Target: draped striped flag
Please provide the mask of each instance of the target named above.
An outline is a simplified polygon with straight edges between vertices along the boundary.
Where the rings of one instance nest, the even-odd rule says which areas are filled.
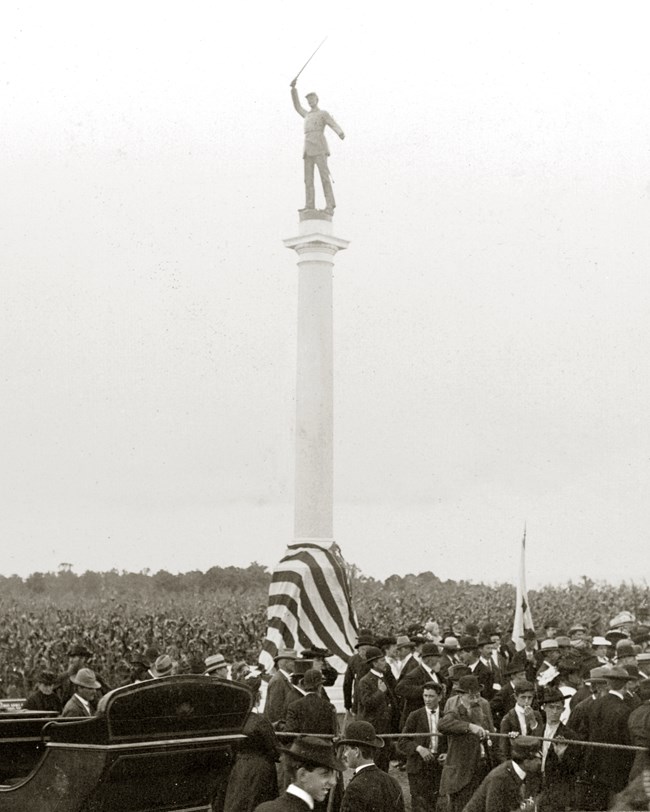
[[[267,612],[268,626],[259,661],[270,672],[274,656],[280,648],[303,649],[315,646],[328,649],[334,655],[328,660],[337,671],[344,671],[348,660],[355,650],[358,624],[352,604],[346,566],[337,543],[330,541],[302,540],[288,546],[286,553],[274,571],[270,587]]]
[[[513,641],[517,650],[524,649],[524,642],[522,638],[525,630],[534,630],[534,626],[530,607],[528,600],[525,576],[525,558],[526,536],[526,528],[524,528],[520,558],[519,574],[516,592],[516,602],[512,636]]]

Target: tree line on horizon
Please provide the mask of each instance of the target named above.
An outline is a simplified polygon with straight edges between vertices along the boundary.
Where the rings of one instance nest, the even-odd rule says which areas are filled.
[[[172,573],[162,569],[155,572],[146,569],[136,572],[115,569],[105,572],[89,570],[77,575],[70,563],[61,563],[56,572],[34,572],[24,578],[17,575],[0,576],[3,599],[39,598],[56,602],[73,598],[118,600],[141,597],[148,600],[231,594],[247,596],[264,604],[273,573],[265,566],[253,561],[248,567],[214,566],[205,571],[195,570],[182,573]],[[442,580],[431,571],[401,575],[393,574],[383,580],[364,575],[356,565],[350,565],[349,572],[353,600],[364,606],[394,600],[397,610],[403,604],[429,606],[431,615],[443,613],[450,616],[466,615],[465,602],[475,605],[497,597],[501,613],[514,605],[515,588],[513,584]],[[650,602],[650,591],[647,585],[624,584],[617,587],[606,583],[596,583],[585,575],[577,582],[570,581],[563,585],[547,585],[538,590],[529,590],[529,599],[547,614],[555,603],[562,607],[570,594],[578,612],[594,614],[593,603],[605,604],[616,595],[618,604],[622,599],[631,611],[640,609],[642,615]]]

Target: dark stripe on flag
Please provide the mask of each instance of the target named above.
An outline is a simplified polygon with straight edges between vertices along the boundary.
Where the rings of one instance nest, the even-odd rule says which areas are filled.
[[[351,641],[347,639],[345,632],[345,622],[342,616],[338,605],[324,574],[321,566],[310,552],[298,552],[291,556],[285,557],[285,561],[299,560],[308,566],[311,575],[318,590],[320,596],[335,624],[348,643],[352,645]],[[325,554],[333,568],[338,569],[340,565],[332,558],[334,557]]]
[[[330,632],[321,620],[313,606],[304,584],[303,576],[294,571],[284,571],[277,574],[282,577],[276,579],[274,573],[273,580],[280,582],[289,582],[298,587],[300,594],[300,601],[302,609],[309,620],[315,631],[329,650],[341,656],[345,659],[349,656],[340,646],[332,636]],[[329,612],[333,599],[328,589],[329,601],[323,600]],[[338,629],[342,634],[344,630]]]

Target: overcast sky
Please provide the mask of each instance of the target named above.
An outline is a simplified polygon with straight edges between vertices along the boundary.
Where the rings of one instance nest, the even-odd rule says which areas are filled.
[[[291,106],[288,83],[322,38],[329,37],[297,83],[301,95],[313,89],[346,132],[346,141],[330,138],[336,197],[335,234],[352,242],[335,267],[335,535],[347,559],[375,577],[431,570],[445,579],[515,580],[522,528],[527,524],[529,586],[577,577],[642,580],[648,549],[650,464],[648,347],[650,336],[650,65],[644,2],[298,3],[59,2],[8,6],[0,31],[0,196],[2,504],[0,572],[26,574],[70,561],[76,569],[185,570],[278,561],[293,532],[293,455],[297,266],[281,239],[297,234],[297,209],[302,206],[302,122]]]

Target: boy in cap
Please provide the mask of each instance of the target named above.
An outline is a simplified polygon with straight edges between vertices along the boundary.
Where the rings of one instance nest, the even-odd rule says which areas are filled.
[[[397,780],[376,766],[376,752],[384,748],[384,741],[378,736],[370,723],[362,721],[353,721],[346,726],[344,736],[336,743],[343,748],[343,759],[348,768],[354,770],[354,774],[350,780],[343,796],[340,812],[404,812],[404,801],[400,786]]]
[[[322,804],[330,791],[336,784],[337,774],[344,770],[344,765],[337,759],[331,742],[323,738],[312,736],[300,736],[292,744],[290,748],[282,748],[284,769],[290,783],[284,793],[277,799],[265,802],[256,807],[256,812],[309,812],[318,804]]]
[[[543,724],[540,713],[532,708],[535,697],[535,689],[533,683],[523,680],[516,683],[515,688],[515,706],[502,719],[499,730],[501,734],[540,736]],[[499,761],[504,761],[510,758],[511,743],[512,739],[508,738],[501,738],[498,742],[498,755]]]

